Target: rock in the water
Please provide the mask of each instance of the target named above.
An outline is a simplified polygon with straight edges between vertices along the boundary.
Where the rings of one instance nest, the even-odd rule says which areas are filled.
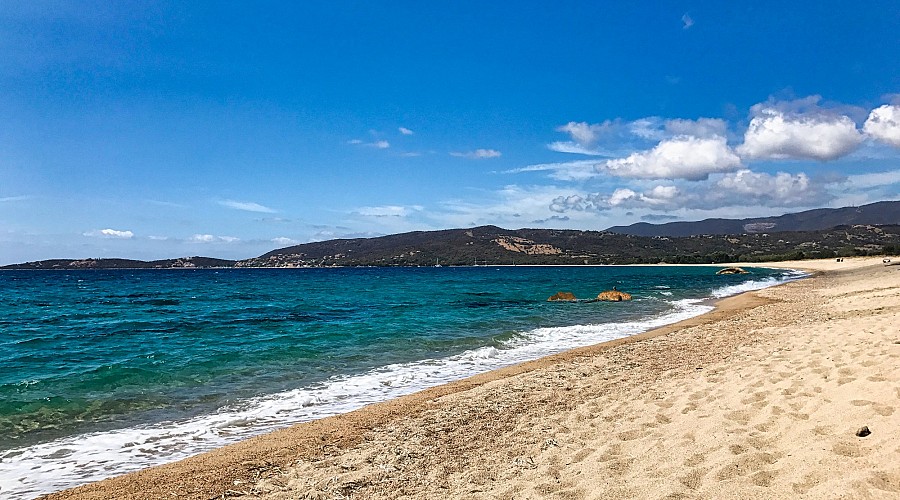
[[[865,437],[870,435],[871,433],[870,429],[866,426],[862,427],[856,431],[856,436],[861,437]]]
[[[574,294],[570,292],[558,292],[546,300],[550,301],[566,301],[571,302],[577,300]]]
[[[632,299],[632,297],[629,293],[623,292],[616,290],[611,290],[602,292],[597,296],[597,300],[604,301],[627,301]]]
[[[730,267],[719,270],[715,275],[722,275],[743,274],[749,274],[749,272],[739,267]]]

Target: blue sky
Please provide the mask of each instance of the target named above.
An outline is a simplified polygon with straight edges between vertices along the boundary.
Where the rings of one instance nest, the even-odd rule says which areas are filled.
[[[522,2],[515,6],[498,2],[64,2],[4,1],[0,7],[0,264],[49,258],[122,257],[150,259],[195,255],[244,258],[298,242],[488,224],[510,228],[533,227],[595,229],[636,222],[772,215],[818,207],[855,205],[900,197],[900,13],[896,2]]]

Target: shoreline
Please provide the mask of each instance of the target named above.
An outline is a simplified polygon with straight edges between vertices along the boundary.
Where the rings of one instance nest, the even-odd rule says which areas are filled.
[[[351,412],[301,424],[255,437],[180,461],[143,470],[43,496],[48,499],[68,498],[170,498],[176,493],[178,497],[199,498],[219,497],[232,489],[232,496],[275,470],[284,470],[292,464],[322,456],[324,450],[348,450],[367,441],[367,436],[375,429],[389,427],[396,422],[421,415],[446,398],[459,397],[468,391],[481,390],[489,386],[509,384],[517,377],[547,370],[562,364],[579,363],[602,356],[606,353],[678,332],[729,320],[760,307],[775,303],[779,300],[760,293],[788,286],[790,282],[760,291],[748,292],[718,300],[713,311],[636,335],[576,349],[484,373],[387,401],[373,404]],[[813,274],[803,282],[823,276],[817,269],[799,264],[812,262],[791,262],[779,267],[807,270]],[[757,267],[775,267],[768,263],[759,263]]]

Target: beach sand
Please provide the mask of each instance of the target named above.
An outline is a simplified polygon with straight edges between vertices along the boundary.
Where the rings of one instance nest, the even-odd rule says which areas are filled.
[[[900,498],[900,266],[883,266],[880,258],[859,259],[768,264],[764,265],[821,270],[815,277],[722,300],[714,312],[634,337],[580,349],[488,373],[334,417],[295,426],[173,463],[46,496],[50,499],[143,498],[541,498],[873,498]],[[865,425],[872,433],[864,438],[855,434]]]

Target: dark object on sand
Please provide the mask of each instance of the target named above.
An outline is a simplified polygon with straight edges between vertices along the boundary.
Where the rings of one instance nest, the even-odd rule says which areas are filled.
[[[749,272],[739,267],[730,267],[719,270],[715,275],[723,275],[744,274],[749,274]]]
[[[550,301],[560,301],[573,302],[577,300],[573,293],[569,292],[558,292],[546,300]]]
[[[866,426],[862,427],[856,431],[856,436],[861,437],[866,437],[870,435],[871,433],[870,429]]]

